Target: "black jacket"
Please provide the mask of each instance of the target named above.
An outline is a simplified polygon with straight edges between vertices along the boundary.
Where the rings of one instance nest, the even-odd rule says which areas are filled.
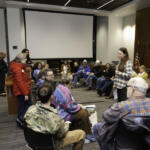
[[[91,71],[93,73],[95,73],[93,74],[97,77],[100,77],[102,74],[102,70],[100,65],[96,66],[94,66]]]
[[[6,62],[2,59],[0,59],[0,74],[6,74],[8,72],[8,68]]]
[[[102,74],[105,76],[103,77],[110,78],[113,76],[114,76],[114,71],[110,68],[111,69],[104,70]]]

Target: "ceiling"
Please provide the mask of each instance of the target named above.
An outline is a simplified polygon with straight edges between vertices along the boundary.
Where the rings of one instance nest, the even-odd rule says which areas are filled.
[[[29,2],[29,3],[44,4],[58,6],[65,6],[63,5],[67,4],[67,7],[72,8],[70,7],[77,8],[84,8],[96,10],[98,7],[103,6],[103,7],[98,10],[102,10],[111,11],[132,1],[134,0],[115,0],[111,2],[110,1],[112,0],[69,0],[71,1],[67,0],[29,0]],[[28,0],[4,0],[7,1],[12,1],[23,2],[27,2]],[[68,5],[67,3],[68,1]]]

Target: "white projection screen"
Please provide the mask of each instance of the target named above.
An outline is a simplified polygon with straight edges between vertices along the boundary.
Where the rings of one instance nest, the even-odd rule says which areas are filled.
[[[26,34],[26,45],[27,47],[30,51],[31,58],[37,59],[44,58],[93,58],[93,16],[72,14],[60,13],[51,12],[37,11],[29,10],[25,10],[25,14]]]

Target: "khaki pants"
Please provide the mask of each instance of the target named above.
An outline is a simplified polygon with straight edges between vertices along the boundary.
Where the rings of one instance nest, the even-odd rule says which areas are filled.
[[[84,141],[85,137],[85,132],[82,130],[76,130],[72,131],[68,131],[68,132],[65,137],[66,138],[63,138],[61,143],[58,148],[55,149],[57,150],[68,145],[73,144],[73,150],[82,150],[83,148]]]

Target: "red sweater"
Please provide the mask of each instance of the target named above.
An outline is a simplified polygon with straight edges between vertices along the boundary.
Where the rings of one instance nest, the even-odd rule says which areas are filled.
[[[31,81],[29,77],[28,77],[26,72],[25,69],[25,64],[23,64],[13,61],[12,63],[11,61],[10,68],[11,73],[12,71],[13,85],[13,93],[15,96],[22,95],[27,96],[30,92],[31,88],[30,85]]]

